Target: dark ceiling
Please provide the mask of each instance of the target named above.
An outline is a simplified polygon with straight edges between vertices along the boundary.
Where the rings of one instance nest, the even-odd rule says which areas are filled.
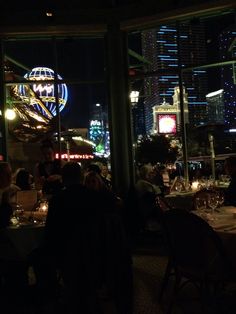
[[[105,25],[115,21],[127,23],[134,21],[141,20],[141,23],[150,19],[162,18],[169,15],[174,17],[184,16],[188,17],[187,11],[191,12],[192,16],[204,13],[208,14],[215,9],[219,15],[225,10],[229,10],[236,9],[236,2],[232,0],[223,0],[219,1],[213,0],[127,0],[67,0],[54,0],[42,1],[23,0],[15,3],[8,1],[1,3],[0,17],[0,33],[2,33],[1,28],[29,26],[34,27],[57,27],[61,25],[90,25],[101,24]]]

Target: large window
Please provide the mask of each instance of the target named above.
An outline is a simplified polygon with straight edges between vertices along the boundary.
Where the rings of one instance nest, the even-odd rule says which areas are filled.
[[[184,134],[183,123],[185,124],[187,148],[187,154],[190,159],[196,157],[208,155],[212,153],[209,140],[209,134],[213,135],[215,155],[222,154],[236,153],[236,139],[234,131],[236,127],[236,65],[235,61],[236,49],[236,34],[235,13],[230,13],[225,15],[202,17],[162,24],[145,30],[129,34],[129,49],[136,51],[136,63],[133,58],[135,54],[131,52],[129,57],[130,65],[130,81],[131,89],[139,89],[141,96],[133,111],[133,122],[134,134],[139,136],[134,137],[135,145],[140,137],[152,135],[163,136],[163,132],[158,128],[156,114],[176,115],[177,133],[168,134],[179,148],[178,158],[183,158],[183,138]],[[136,116],[139,110],[142,114],[143,128],[138,128],[136,121],[140,121]],[[182,87],[182,93],[179,92]]]
[[[15,111],[16,117],[10,116],[6,119],[7,139],[7,150],[9,159],[14,169],[23,166],[31,169],[39,158],[39,143],[46,138],[50,138],[55,141],[55,145],[57,156],[62,155],[64,159],[69,154],[73,158],[80,158],[80,161],[92,158],[109,157],[109,139],[107,109],[107,97],[105,84],[104,47],[103,38],[85,38],[68,37],[64,38],[54,38],[27,40],[4,40],[5,104],[6,109]],[[94,120],[101,126],[94,136]],[[69,146],[65,144],[64,140],[71,142]]]

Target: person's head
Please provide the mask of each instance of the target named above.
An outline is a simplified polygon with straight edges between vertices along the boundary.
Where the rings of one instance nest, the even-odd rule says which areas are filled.
[[[109,170],[107,165],[105,164],[103,164],[101,168],[101,175],[105,177],[107,177],[108,173],[109,175]]]
[[[145,165],[143,165],[139,170],[139,175],[140,179],[144,180],[151,181],[154,175],[153,168],[151,165],[147,164]]]
[[[84,179],[84,185],[89,189],[97,191],[101,191],[106,190],[106,186],[103,180],[99,174],[93,171],[91,171],[87,173]]]
[[[12,173],[11,168],[8,162],[0,162],[0,189],[4,189],[11,185]]]
[[[63,166],[62,171],[62,179],[63,183],[66,187],[81,183],[82,176],[81,167],[77,162],[68,162]]]
[[[98,165],[93,163],[93,164],[88,165],[87,170],[87,172],[94,172],[100,175],[101,174],[101,170],[99,166]]]
[[[20,169],[17,174],[16,177],[16,185],[22,189],[20,190],[29,190],[31,187],[31,176],[29,172],[30,171],[28,171],[24,169]]]
[[[225,172],[227,175],[231,175],[236,174],[236,156],[231,156],[227,158],[226,157],[224,164],[224,168]]]
[[[55,156],[54,148],[52,143],[48,141],[44,141],[46,142],[43,142],[41,146],[41,150],[44,160],[48,162],[51,161],[53,161],[55,157],[54,154]]]

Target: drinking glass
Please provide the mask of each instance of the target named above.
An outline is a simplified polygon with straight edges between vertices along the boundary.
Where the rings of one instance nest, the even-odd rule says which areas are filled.
[[[21,204],[15,203],[13,204],[12,205],[13,213],[13,217],[14,217],[20,222],[22,219],[24,212],[24,210]]]
[[[178,192],[181,192],[183,187],[182,183],[180,182],[176,182],[175,186],[175,190]]]
[[[204,211],[206,208],[207,203],[205,198],[197,197],[196,196],[195,203],[195,209],[199,211]]]
[[[218,192],[217,195],[216,195],[219,207],[221,207],[224,203],[224,193],[222,192]]]
[[[208,205],[211,209],[211,213],[214,214],[216,207],[217,209],[218,203],[217,195],[213,194],[214,195],[209,195],[208,204]]]

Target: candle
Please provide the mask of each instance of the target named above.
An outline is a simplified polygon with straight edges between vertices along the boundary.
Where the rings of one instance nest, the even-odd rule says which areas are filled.
[[[192,183],[191,187],[192,185],[192,190],[195,191],[197,191],[199,188],[199,182],[197,181],[192,182]]]
[[[48,210],[48,203],[46,202],[44,202],[40,204],[40,211],[45,212]]]

